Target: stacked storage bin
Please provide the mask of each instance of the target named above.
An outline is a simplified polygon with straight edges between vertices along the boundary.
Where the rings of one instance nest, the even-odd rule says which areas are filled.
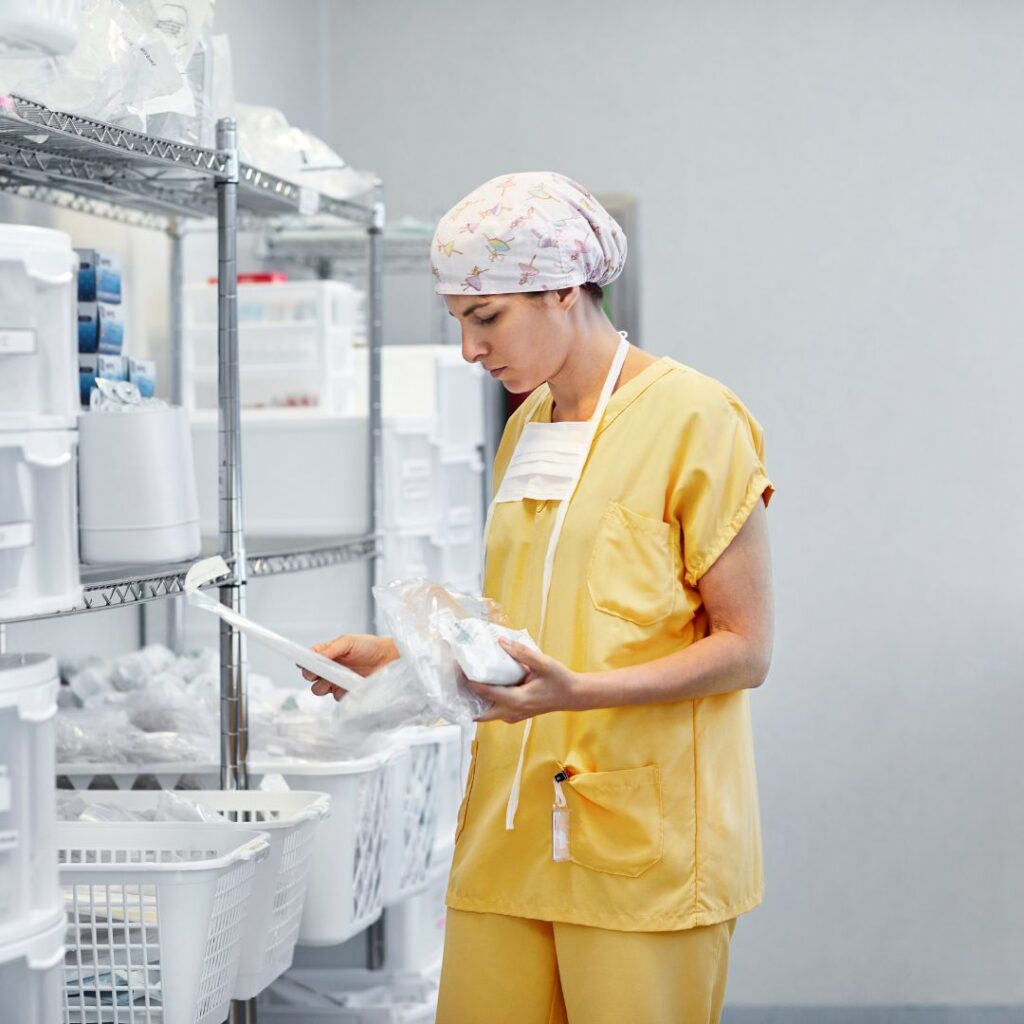
[[[0,1007],[16,1011],[18,1021],[56,1021],[61,1019],[61,988],[66,916],[58,880],[56,836],[54,719],[59,681],[55,659],[42,655],[0,655]]]
[[[383,348],[384,476],[384,580],[422,576],[470,592],[479,592],[484,504],[484,380],[481,368],[466,363],[454,346],[390,346]]]
[[[241,404],[243,408],[305,408],[329,415],[351,415],[354,399],[353,354],[354,336],[359,313],[359,294],[352,285],[337,281],[288,281],[282,274],[251,274],[238,276],[238,301]],[[194,411],[217,410],[217,287],[215,281],[189,287],[186,294],[185,373],[186,388],[185,405]]]
[[[78,393],[76,326],[76,258],[69,237],[60,231],[20,225],[0,225],[0,618],[16,618],[65,610],[80,602],[76,477]]]

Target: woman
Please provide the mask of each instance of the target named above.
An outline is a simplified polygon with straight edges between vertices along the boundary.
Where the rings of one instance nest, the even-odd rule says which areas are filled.
[[[432,247],[437,290],[461,326],[464,358],[480,363],[512,393],[532,393],[506,426],[494,467],[496,499],[488,519],[484,592],[506,610],[513,626],[528,628],[544,654],[513,644],[507,649],[529,672],[518,688],[466,684],[493,703],[478,728],[455,839],[438,1024],[622,1024],[708,1024],[720,1020],[734,920],[761,902],[763,888],[757,799],[747,690],[759,686],[768,672],[772,642],[772,597],[765,511],[774,490],[763,465],[763,430],[735,395],[715,379],[628,346],[603,313],[601,288],[619,276],[626,256],[626,237],[592,195],[564,176],[544,172],[494,178],[442,218]],[[345,635],[319,649],[365,675],[398,655],[387,638]],[[341,692],[317,679],[314,693]]]

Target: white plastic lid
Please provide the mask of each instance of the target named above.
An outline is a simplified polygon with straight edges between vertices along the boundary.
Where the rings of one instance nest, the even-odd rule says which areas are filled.
[[[11,692],[51,683],[58,678],[58,670],[56,661],[52,656],[44,654],[2,654],[0,658],[0,705],[6,704],[4,697]]]
[[[55,229],[31,225],[11,224],[0,224],[0,248],[7,246],[23,248],[58,249],[66,252],[72,249],[70,236],[65,232]]]

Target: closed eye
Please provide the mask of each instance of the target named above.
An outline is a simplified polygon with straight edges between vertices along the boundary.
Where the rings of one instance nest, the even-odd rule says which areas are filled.
[[[498,318],[499,314],[495,314],[491,316],[486,318],[478,318],[478,323],[482,324],[486,324],[490,323],[494,321]]]

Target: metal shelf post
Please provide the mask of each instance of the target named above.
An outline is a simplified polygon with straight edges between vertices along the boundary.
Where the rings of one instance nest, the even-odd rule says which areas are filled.
[[[369,390],[368,423],[369,446],[368,465],[369,522],[375,541],[376,552],[370,563],[370,588],[379,583],[381,558],[383,507],[383,436],[382,379],[383,307],[381,289],[383,274],[383,247],[382,243],[386,212],[383,200],[378,199],[374,206],[373,219],[368,230],[369,256],[368,317],[367,333]],[[369,601],[369,632],[376,632],[375,602],[371,593]]]
[[[232,568],[232,578],[218,588],[221,602],[244,615],[247,573],[243,527],[237,298],[237,212],[238,190],[237,131],[233,119],[222,119],[217,126],[217,149],[229,154],[227,171],[217,177],[218,291],[218,422],[219,444],[219,526],[221,553]],[[248,789],[247,658],[245,636],[233,626],[220,621],[221,686],[221,787],[225,789]]]

